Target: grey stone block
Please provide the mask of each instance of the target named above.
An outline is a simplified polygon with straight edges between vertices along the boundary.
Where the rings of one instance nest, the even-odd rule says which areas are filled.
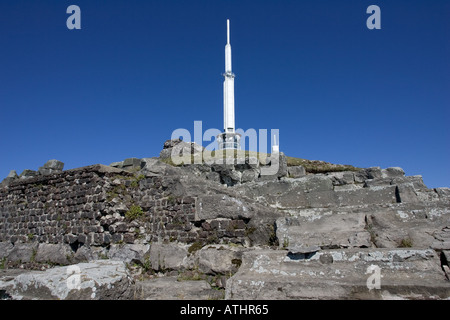
[[[216,172],[210,172],[206,173],[206,179],[209,180],[219,183],[221,183],[220,174]]]
[[[332,191],[333,190],[333,186],[331,178],[327,176],[319,175],[308,175],[296,181],[300,190],[307,192]]]
[[[19,176],[20,179],[25,179],[37,176],[39,174],[36,171],[28,169],[25,169]]]
[[[7,178],[11,178],[15,179],[19,178],[17,174],[16,170],[11,170],[8,175]]]
[[[334,191],[316,191],[318,192],[313,192],[307,193],[305,194],[310,207],[315,208],[323,208],[332,207],[337,205],[337,201],[336,194]]]
[[[386,204],[397,203],[396,192],[396,186],[377,186],[370,188],[365,188],[354,190],[336,191],[336,194],[339,206],[348,206],[361,205],[380,204],[382,203]]]
[[[392,179],[393,178],[377,178],[373,179],[368,179],[364,181],[364,187],[370,187],[383,186],[387,186],[391,185]]]
[[[306,171],[304,167],[302,166],[292,166],[288,167],[288,177],[293,178],[298,178],[302,177],[306,175]]]
[[[0,242],[0,259],[2,259],[8,257],[9,253],[13,250],[14,247],[12,243],[8,242]]]
[[[175,243],[164,244],[162,243],[152,243],[150,249],[149,257],[152,268],[157,271],[164,270],[180,270],[184,268],[183,262],[186,258],[188,254],[188,246],[184,245],[179,245]]]
[[[124,168],[129,167],[140,167],[142,162],[141,159],[135,158],[128,158],[123,161],[123,166]]]
[[[390,168],[383,169],[381,170],[382,174],[382,177],[385,178],[403,177],[405,174],[404,170],[402,168],[398,167],[388,167]]]
[[[446,188],[436,188],[434,189],[435,191],[438,195],[440,199],[444,200],[446,199],[450,199],[450,188],[444,187]]]
[[[250,169],[242,172],[241,181],[243,183],[254,181],[255,181],[258,179],[259,175],[259,170],[257,169]]]
[[[48,300],[104,300],[108,299],[115,300],[132,298],[132,280],[127,270],[125,263],[120,261],[102,260],[99,260],[88,263],[82,263],[66,267],[56,267],[49,269],[44,272],[40,271],[32,271],[21,274],[14,279],[12,287],[7,289],[11,294],[19,299]]]
[[[196,220],[202,220],[220,218],[248,218],[252,217],[255,212],[251,205],[247,204],[240,200],[226,195],[217,194],[215,195],[209,195],[199,196],[197,201],[197,205]]]
[[[49,169],[60,171],[62,171],[64,167],[64,163],[58,160],[52,159],[53,160],[48,160],[44,165],[43,167]]]
[[[8,259],[9,261],[18,262],[30,262],[35,254],[37,247],[37,243],[30,244],[26,243],[18,243],[14,245],[14,246],[11,250],[8,255]]]
[[[121,162],[114,162],[110,164],[111,167],[120,168],[124,167],[123,166],[123,161],[119,161]]]
[[[414,189],[419,190],[426,190],[427,188],[423,181],[422,176],[420,175],[414,175],[416,176],[398,177],[392,179],[392,183],[393,185],[408,184],[412,183]]]
[[[35,258],[35,262],[48,263],[52,263],[60,265],[67,265],[72,262],[73,252],[69,246],[64,244],[47,244],[43,243],[39,244]]]
[[[366,169],[365,169],[367,173],[369,179],[382,178],[382,172],[380,167],[371,167]]]
[[[404,183],[406,184],[401,184],[397,186],[397,195],[398,199],[397,200],[402,203],[414,203],[419,201],[417,194],[414,187],[412,183]]]
[[[123,261],[127,263],[137,263],[143,265],[148,258],[150,253],[150,245],[136,244],[112,244],[108,253],[108,257],[113,260],[118,260]]]
[[[11,182],[16,180],[20,177],[16,174],[18,173],[14,170],[11,170],[7,177],[2,181],[1,186],[6,186],[10,185]]]

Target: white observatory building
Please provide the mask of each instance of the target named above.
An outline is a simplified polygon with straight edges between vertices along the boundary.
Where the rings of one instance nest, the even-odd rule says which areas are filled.
[[[235,76],[232,70],[231,45],[230,44],[230,24],[227,18],[227,43],[225,47],[225,68],[223,88],[224,114],[224,132],[217,136],[218,148],[219,150],[228,149],[240,149],[240,141],[241,135],[235,132],[235,110],[234,87],[234,80]]]

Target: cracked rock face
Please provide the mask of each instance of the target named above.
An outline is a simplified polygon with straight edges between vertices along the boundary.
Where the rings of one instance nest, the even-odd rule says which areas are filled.
[[[84,263],[73,265],[66,267],[57,267],[49,269],[45,271],[32,271],[21,274],[8,282],[0,282],[0,286],[12,297],[16,299],[20,299],[69,300],[73,299],[82,300],[127,299],[131,297],[131,289],[132,281],[128,273],[124,262],[120,261],[99,260],[88,263]]]
[[[450,294],[450,285],[444,281],[437,254],[432,250],[383,249],[373,250],[348,249],[350,250],[326,250],[308,255],[288,255],[282,251],[265,250],[247,252],[243,254],[243,264],[237,273],[227,281],[226,290],[226,299],[392,299],[397,298],[408,299],[427,298],[442,299],[448,298]],[[378,274],[379,278],[375,279]]]

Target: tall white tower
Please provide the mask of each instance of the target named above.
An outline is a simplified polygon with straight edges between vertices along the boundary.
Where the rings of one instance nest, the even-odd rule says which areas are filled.
[[[223,88],[224,112],[224,132],[216,137],[217,138],[219,149],[240,149],[240,134],[235,133],[235,111],[234,88],[234,80],[235,76],[232,71],[231,47],[230,42],[230,24],[227,18],[227,43],[225,47],[225,68]]]

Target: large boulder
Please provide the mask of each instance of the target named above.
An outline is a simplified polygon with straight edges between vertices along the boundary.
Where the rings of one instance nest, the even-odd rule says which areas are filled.
[[[36,177],[39,173],[36,171],[30,169],[26,169],[22,171],[22,172],[19,176],[20,179],[26,179]]]
[[[1,186],[8,186],[11,182],[16,180],[19,179],[19,176],[18,176],[16,171],[15,170],[11,170],[6,178],[2,181]]]
[[[388,167],[390,168],[383,169],[381,170],[381,174],[382,178],[390,178],[401,177],[405,176],[405,173],[403,169],[399,167]]]
[[[17,276],[12,281],[3,284],[3,289],[14,299],[61,300],[107,300],[130,299],[133,292],[132,287],[133,283],[128,273],[125,263],[120,261],[102,260],[98,260],[88,263],[82,263],[65,267],[56,267],[42,271],[34,271],[26,272]]]
[[[8,260],[14,262],[20,262],[25,263],[32,262],[35,257],[38,245],[37,243],[16,243],[12,249],[11,248],[7,257]]]
[[[291,178],[298,178],[302,177],[306,175],[306,171],[304,167],[302,166],[292,166],[288,167],[288,177]]]
[[[47,161],[43,166],[38,169],[39,174],[44,175],[48,174],[57,173],[63,171],[64,165],[64,163],[58,160],[53,159],[48,161]]]
[[[138,244],[114,244],[111,245],[108,253],[108,257],[112,260],[116,260],[123,261],[127,263],[135,263],[143,265],[145,264],[150,254],[150,245]]]
[[[205,274],[209,274],[213,275],[218,274],[226,275],[235,273],[241,264],[242,262],[242,252],[246,250],[238,247],[234,247],[223,245],[208,245],[199,250],[195,254],[195,260],[198,267],[199,271]]]
[[[173,166],[169,164],[162,162],[160,159],[156,158],[145,158],[141,159],[141,162],[142,160],[140,173],[141,173],[149,177],[153,176],[172,175],[180,174],[181,169]]]
[[[13,250],[14,246],[12,243],[8,242],[0,242],[0,260],[7,258],[11,251]]]
[[[163,271],[180,270],[184,269],[188,254],[188,245],[180,245],[176,243],[152,243],[150,248],[149,255],[150,263],[153,270],[158,271]]]
[[[245,218],[250,218],[256,213],[256,209],[251,205],[240,199],[223,194],[215,194],[211,195],[206,195],[198,197],[197,203],[198,205],[196,213],[196,220],[203,220],[221,218],[236,218],[240,219]]]
[[[159,158],[164,159],[175,157],[195,155],[201,155],[204,149],[204,147],[193,142],[186,142],[179,139],[175,139],[171,140],[167,140],[164,144],[163,149],[160,153]]]
[[[46,263],[50,263],[60,265],[68,265],[72,263],[74,253],[70,246],[66,244],[51,244],[41,243],[38,247],[34,260],[35,262]]]

